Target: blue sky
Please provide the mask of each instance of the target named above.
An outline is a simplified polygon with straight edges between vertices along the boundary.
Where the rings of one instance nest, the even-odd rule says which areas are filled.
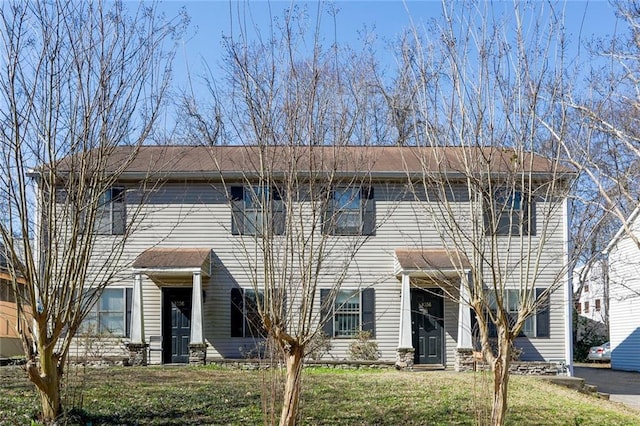
[[[185,88],[188,74],[196,88],[200,85],[201,77],[206,71],[205,62],[211,68],[214,74],[218,73],[223,57],[222,38],[238,31],[238,16],[243,16],[248,25],[264,30],[268,29],[268,24],[274,17],[281,16],[283,11],[294,3],[290,1],[231,1],[223,0],[201,1],[187,1],[169,0],[161,3],[161,9],[171,16],[184,7],[191,20],[189,30],[181,42],[174,65],[176,87]],[[375,34],[375,49],[382,61],[389,57],[388,45],[412,22],[419,26],[440,15],[442,3],[438,0],[412,1],[391,1],[387,0],[347,1],[343,0],[330,3],[336,10],[335,19],[325,11],[322,15],[323,35],[327,44],[334,40],[343,45],[347,44],[357,50],[363,45],[363,33]],[[613,7],[606,1],[575,0],[555,3],[556,7],[564,9],[567,32],[573,42],[571,47],[577,52],[579,41],[585,41],[592,38],[610,35],[618,30]],[[303,3],[313,15],[318,6],[316,2]],[[510,7],[513,1],[493,2],[498,7]]]

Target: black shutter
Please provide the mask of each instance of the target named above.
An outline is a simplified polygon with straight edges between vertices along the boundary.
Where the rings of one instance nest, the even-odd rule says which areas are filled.
[[[271,204],[273,227],[273,231],[274,235],[283,235],[285,231],[286,216],[284,200],[284,193],[281,188],[273,187],[271,189],[272,199]]]
[[[125,231],[126,218],[125,197],[125,188],[112,188],[111,191],[112,223],[112,235],[124,235]]]
[[[132,303],[132,298],[133,288],[126,288],[125,301],[126,310],[125,319],[125,337],[130,337],[131,329],[131,325]]]
[[[368,288],[362,291],[362,331],[367,331],[371,333],[371,337],[375,338],[375,290],[372,288]]]
[[[230,197],[232,213],[231,222],[231,233],[234,235],[241,235],[244,231],[244,192],[242,186],[230,186],[230,192],[229,197]]]
[[[231,288],[231,295],[231,337],[243,337],[243,324],[244,320],[243,307],[243,290],[239,288]]]
[[[322,218],[322,223],[321,230],[323,235],[335,235],[335,229],[334,212],[333,208],[334,204],[334,191],[329,189],[322,192],[322,200],[325,204],[323,213]]]
[[[323,332],[327,334],[331,338],[333,338],[333,326],[334,318],[332,314],[333,310],[333,306],[334,302],[331,296],[332,293],[330,289],[320,289],[321,315],[321,321],[325,321],[323,322],[322,327]]]
[[[538,307],[536,315],[536,330],[537,332],[536,337],[550,337],[550,322],[549,299],[549,295],[545,295],[544,300]],[[540,300],[545,289],[541,288],[536,288],[536,299],[540,304]]]
[[[362,231],[363,235],[375,235],[376,225],[376,215],[374,191],[374,187],[362,187],[361,191],[361,195],[363,206],[363,226]]]
[[[532,196],[529,200],[530,205],[526,206],[525,213],[524,211],[526,227],[524,228],[528,235],[535,236],[536,234],[536,204]]]

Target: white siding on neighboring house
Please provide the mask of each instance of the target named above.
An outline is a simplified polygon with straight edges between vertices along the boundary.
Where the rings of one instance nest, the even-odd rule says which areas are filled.
[[[608,283],[606,262],[602,259],[598,259],[588,265],[576,268],[573,275],[574,293],[582,286],[578,300],[575,301],[578,314],[593,321],[603,323],[607,323],[608,291]]]
[[[610,337],[612,356],[612,368],[620,370],[640,371],[640,248],[633,239],[621,229],[621,231],[608,247],[609,287],[610,300],[609,305]],[[638,220],[638,209],[629,220],[630,231],[640,238],[640,220]]]

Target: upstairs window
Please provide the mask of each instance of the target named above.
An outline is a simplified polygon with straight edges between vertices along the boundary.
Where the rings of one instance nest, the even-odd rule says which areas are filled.
[[[105,288],[100,297],[84,320],[79,332],[90,335],[108,335],[116,337],[130,337],[130,331],[132,293],[132,288]]]
[[[535,221],[535,205],[524,192],[506,188],[502,188],[495,191],[492,200],[488,200],[484,213],[484,222],[487,235],[535,235],[536,228]]]
[[[540,304],[537,310],[530,316],[526,319],[519,336],[534,337],[550,337],[550,321],[548,301],[548,296],[545,296],[546,300]],[[521,303],[520,298],[520,291],[517,289],[508,289],[504,291],[503,298],[504,306],[512,325],[516,323]],[[497,305],[493,292],[489,291],[487,295],[489,304],[489,309],[495,312]],[[497,331],[495,325],[488,318],[489,332],[489,336],[493,338],[497,337]],[[535,288],[536,300],[540,300],[545,289],[541,288]]]
[[[596,299],[595,302],[595,310],[596,312],[600,312],[601,310],[601,301],[600,299]]]
[[[361,331],[369,331],[374,337],[375,333],[375,292],[373,288],[368,288],[361,291],[357,290],[342,290],[334,292],[328,289],[321,289],[320,293],[321,299],[321,309],[322,317],[325,322],[322,330],[330,337],[345,338],[350,338],[354,337]],[[335,296],[333,301],[330,299]]]
[[[111,187],[100,196],[97,208],[94,227],[94,233],[104,235],[123,235],[125,232],[126,217],[125,198],[125,188],[121,187]]]
[[[347,188],[335,188],[332,190],[328,208],[325,215],[324,226],[324,233],[331,235],[374,235],[375,231],[375,204],[373,187],[351,187]]]
[[[285,226],[285,214],[282,194],[280,190],[276,188],[261,186],[232,186],[230,189],[230,196],[232,207],[232,222],[231,227],[233,235],[252,235],[259,236],[268,235],[269,231],[276,235],[283,235]]]
[[[258,306],[263,300],[263,292],[250,289],[233,288],[231,290],[231,337],[263,337],[266,335],[260,315]]]

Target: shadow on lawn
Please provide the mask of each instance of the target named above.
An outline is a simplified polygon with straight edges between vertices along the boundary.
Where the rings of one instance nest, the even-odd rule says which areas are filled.
[[[68,425],[91,425],[95,426],[102,425],[137,425],[142,424],[165,425],[173,425],[196,424],[196,418],[191,416],[187,419],[184,412],[176,410],[168,410],[161,413],[151,413],[137,412],[134,417],[129,413],[99,414],[95,414],[89,413],[82,409],[72,409],[65,417],[63,424]]]

